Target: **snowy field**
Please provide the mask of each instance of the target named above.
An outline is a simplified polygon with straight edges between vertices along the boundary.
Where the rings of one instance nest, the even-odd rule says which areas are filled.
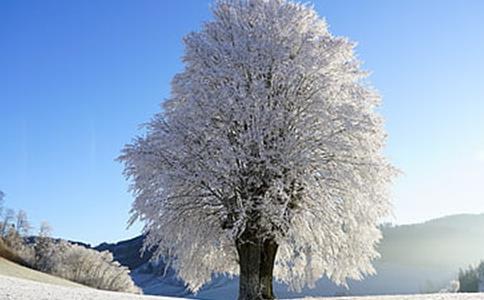
[[[21,278],[43,283],[46,283],[58,285],[72,287],[84,287],[84,286],[61,278],[44,273],[28,268],[19,265],[0,257],[0,276],[5,276]],[[0,300],[4,300],[1,297]]]
[[[69,287],[38,282],[12,277],[4,276],[0,275],[0,300],[146,300],[152,299],[155,300],[173,300],[175,298],[148,296],[142,296],[131,294],[120,293],[104,291],[83,287]],[[176,298],[178,300],[182,300],[182,298]]]
[[[85,288],[69,287],[36,282],[28,280],[0,275],[0,300],[94,300],[150,300],[181,300],[184,298],[157,297],[155,296],[142,296],[130,294],[101,291],[89,288]],[[463,300],[484,299],[484,294],[431,294],[426,295],[406,296],[385,296],[377,297],[373,296],[363,297],[318,298],[305,298],[313,300],[370,300],[396,300],[400,299],[425,300],[450,300],[452,299]]]

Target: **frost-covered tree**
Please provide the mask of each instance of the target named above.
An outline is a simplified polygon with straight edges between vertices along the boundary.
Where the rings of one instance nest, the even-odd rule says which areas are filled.
[[[377,222],[390,211],[388,187],[395,170],[383,156],[385,136],[382,119],[375,110],[380,101],[379,94],[365,81],[366,75],[354,53],[354,43],[331,34],[325,21],[310,7],[283,0],[216,1],[213,11],[214,18],[203,25],[201,30],[185,37],[184,70],[173,78],[171,97],[163,103],[163,110],[147,124],[147,133],[125,147],[120,159],[125,165],[125,175],[133,181],[132,189],[136,198],[133,207],[133,220],[140,219],[146,223],[147,246],[156,246],[160,255],[168,251],[173,257],[172,265],[191,290],[196,291],[216,273],[240,275],[239,299],[273,299],[273,275],[297,290],[305,286],[311,287],[324,275],[343,285],[347,278],[359,279],[374,271],[370,261],[378,256],[375,246],[381,237]]]
[[[51,272],[57,264],[52,260],[56,257],[55,252],[56,248],[54,243],[51,237],[52,228],[48,222],[44,221],[41,224],[38,235],[35,240],[34,249],[35,255],[35,259],[34,266],[35,268],[44,272]]]
[[[52,226],[46,221],[42,221],[39,229],[38,236],[42,238],[42,237],[47,238],[48,238],[51,236],[52,232]]]
[[[4,213],[2,222],[1,223],[1,229],[0,236],[4,236],[9,232],[10,228],[14,226],[13,222],[15,217],[15,212],[13,209],[7,208]]]
[[[28,220],[27,214],[24,210],[20,210],[17,212],[16,219],[16,229],[19,235],[23,236],[27,236],[32,228],[29,221]]]

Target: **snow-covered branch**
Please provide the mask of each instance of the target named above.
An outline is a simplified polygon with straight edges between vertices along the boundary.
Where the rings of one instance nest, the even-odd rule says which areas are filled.
[[[344,283],[346,278],[359,278],[374,271],[370,262],[378,256],[375,246],[381,236],[376,223],[390,211],[387,188],[395,171],[383,155],[385,136],[382,118],[375,112],[381,97],[363,80],[366,76],[354,54],[354,44],[329,32],[326,23],[308,6],[281,0],[248,0],[244,1],[218,1],[214,8],[214,19],[204,24],[200,32],[192,32],[184,39],[186,50],[183,59],[186,68],[172,80],[172,96],[163,103],[163,112],[156,115],[147,126],[147,133],[125,148],[120,158],[125,164],[125,173],[132,181],[132,190],[136,198],[133,207],[134,216],[146,222],[149,244],[159,246],[160,255],[168,248],[175,256],[174,266],[192,290],[197,290],[217,272],[235,274],[239,273],[236,241],[250,230],[252,239],[273,240],[279,247],[275,263],[275,276],[299,289],[306,285],[312,286],[324,273],[338,283]]]

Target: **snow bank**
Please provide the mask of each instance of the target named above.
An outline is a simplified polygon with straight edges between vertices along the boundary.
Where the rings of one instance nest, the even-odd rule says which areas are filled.
[[[0,299],[4,300],[101,300],[182,300],[186,298],[151,296],[143,296],[131,294],[102,291],[89,288],[85,288],[67,287],[43,283],[0,275]],[[322,298],[304,298],[307,300],[401,300],[473,300],[484,299],[484,293],[475,293],[473,294],[431,294],[417,295],[395,296],[378,296],[356,297]]]
[[[75,288],[36,282],[28,280],[0,275],[0,299],[3,300],[87,300],[146,300],[152,299],[161,300],[182,300],[182,298],[159,297],[151,296],[143,296],[131,294],[104,291],[88,288]]]

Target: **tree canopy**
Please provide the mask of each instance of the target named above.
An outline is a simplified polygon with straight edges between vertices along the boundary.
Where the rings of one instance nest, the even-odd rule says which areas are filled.
[[[172,265],[191,290],[197,291],[215,273],[240,274],[236,241],[249,231],[254,239],[274,241],[279,247],[275,261],[274,276],[297,290],[306,285],[311,287],[323,274],[338,283],[374,272],[370,261],[378,256],[375,246],[381,236],[377,223],[390,212],[388,188],[395,171],[382,153],[386,137],[382,118],[376,111],[381,98],[367,81],[354,52],[355,44],[345,38],[332,35],[325,21],[309,6],[282,0],[245,0],[241,1],[217,1],[213,8],[213,19],[203,24],[201,31],[189,33],[185,38],[184,70],[173,78],[170,98],[163,102],[162,109],[146,126],[146,133],[125,147],[120,159],[125,165],[125,175],[132,180],[132,190],[136,198],[133,205],[133,219],[144,220],[148,245],[159,246],[156,254],[173,256]]]

